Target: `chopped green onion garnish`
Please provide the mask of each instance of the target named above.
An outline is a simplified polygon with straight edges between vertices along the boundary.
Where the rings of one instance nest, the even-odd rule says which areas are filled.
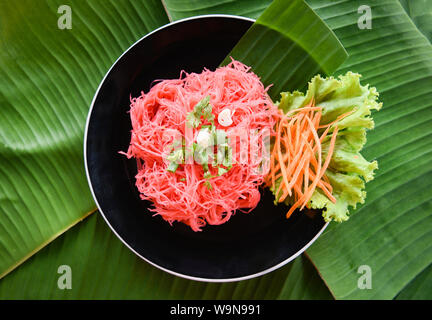
[[[174,173],[177,169],[179,165],[179,164],[174,162],[170,162],[169,166],[168,166],[167,170]]]
[[[214,115],[212,113],[212,106],[210,103],[210,96],[208,95],[200,101],[195,105],[193,111],[192,111],[188,114],[186,118],[188,126],[193,128],[197,128],[201,122],[201,116],[202,116],[209,121],[213,123],[214,119]]]

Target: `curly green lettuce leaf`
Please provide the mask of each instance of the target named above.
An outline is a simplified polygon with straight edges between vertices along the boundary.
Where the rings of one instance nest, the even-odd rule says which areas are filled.
[[[360,153],[366,142],[366,131],[374,128],[374,122],[371,114],[373,110],[381,110],[382,104],[377,101],[379,95],[375,87],[364,86],[360,85],[360,74],[349,72],[336,78],[332,77],[323,78],[319,75],[315,76],[309,83],[306,94],[298,91],[281,93],[281,100],[276,104],[285,112],[306,106],[314,99],[316,105],[322,107],[322,116],[321,123],[326,124],[336,120],[340,115],[351,112],[348,116],[339,121],[337,125],[339,129],[333,154],[326,174],[333,188],[333,194],[337,201],[333,203],[317,188],[314,192],[308,204],[308,208],[322,209],[324,220],[329,221],[333,220],[339,222],[348,220],[350,206],[355,209],[358,204],[364,203],[366,196],[365,183],[374,178],[374,172],[378,167],[377,161],[368,161]],[[327,155],[330,143],[330,135],[322,142],[323,158]],[[286,199],[288,205],[292,204],[292,199]]]

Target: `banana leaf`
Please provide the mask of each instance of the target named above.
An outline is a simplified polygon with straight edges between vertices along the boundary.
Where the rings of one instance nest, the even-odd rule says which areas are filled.
[[[307,4],[303,1],[274,0],[269,7],[265,10],[232,50],[221,64],[228,64],[234,58],[248,65],[258,75],[265,86],[271,86],[268,92],[271,98],[275,101],[279,99],[281,90],[298,90],[306,88],[308,82],[315,74],[330,75],[347,59],[347,53],[334,34]]]
[[[346,1],[324,5],[322,1],[311,0],[307,1],[336,33],[351,56],[337,73],[353,70],[363,74],[363,82],[377,87],[384,106],[380,112],[375,114],[376,128],[368,134],[368,142],[363,154],[369,159],[377,158],[379,166],[375,180],[369,183],[366,203],[344,224],[333,224],[308,253],[332,292],[337,298],[354,299],[391,299],[432,262],[432,187],[432,137],[430,128],[432,124],[432,93],[430,89],[432,82],[432,47],[413,24],[398,1],[370,1],[372,16],[372,29],[358,30],[357,20],[360,16],[357,11],[357,3]],[[372,273],[372,290],[358,288],[359,273],[358,268],[362,265],[370,266]]]
[[[341,225],[332,224],[308,252],[313,261],[336,298],[393,298],[400,292],[397,298],[430,297],[431,229],[431,170],[432,166],[431,111],[431,46],[415,27],[398,1],[368,1],[372,11],[372,29],[359,29],[357,23],[360,16],[358,9],[361,3],[354,1],[339,1],[334,3],[322,0],[307,2],[333,30],[351,56],[337,73],[342,73],[346,70],[353,70],[363,74],[362,82],[376,86],[381,93],[381,99],[384,103],[383,110],[374,115],[378,127],[368,135],[369,142],[366,151],[368,159],[378,158],[380,166],[376,180],[369,185],[366,205],[352,215],[351,220]],[[264,2],[245,1],[195,0],[187,1],[165,0],[164,5],[170,9],[172,19],[202,13],[236,13],[257,18],[261,9],[256,7]],[[359,276],[358,267],[367,264],[372,268],[372,290],[359,290],[357,283]],[[1,281],[18,287],[22,282],[7,279],[20,273],[27,263]],[[33,285],[29,280],[24,288],[28,289]],[[51,253],[52,260],[60,251]],[[174,10],[177,4],[182,4],[181,9]]]
[[[402,290],[398,295],[396,299],[401,300],[432,300],[432,263],[423,271]]]
[[[428,0],[399,0],[405,10],[417,27],[428,39],[430,42],[432,39],[432,1]]]
[[[153,29],[168,22],[163,6],[156,0],[138,2],[126,0],[117,1],[111,0],[69,1],[69,10],[63,6],[64,1],[56,0],[38,1],[21,0],[0,2],[0,176],[0,278],[6,274],[56,237],[96,209],[88,187],[84,171],[82,142],[86,116],[95,91],[105,72],[122,52],[132,43]],[[68,12],[70,25],[68,30]]]
[[[16,270],[0,281],[0,299],[289,299],[331,299],[330,293],[307,258],[302,257],[276,271],[259,278],[238,282],[224,283],[208,283],[192,281],[173,276],[150,265],[139,258],[127,248],[111,231],[97,212],[51,243]],[[70,266],[70,289],[57,286],[58,282],[62,283],[61,277],[63,273],[59,267],[65,265]]]
[[[233,0],[235,1],[214,0],[161,0],[166,10],[170,20],[174,21],[193,16],[211,14],[229,14],[249,17],[254,19],[258,18],[267,7],[271,4],[273,0]]]

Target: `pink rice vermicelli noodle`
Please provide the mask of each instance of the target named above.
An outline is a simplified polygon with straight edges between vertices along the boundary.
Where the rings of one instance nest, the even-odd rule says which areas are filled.
[[[137,160],[138,172],[136,176],[136,184],[142,199],[152,201],[153,206],[150,210],[171,224],[176,221],[187,224],[195,231],[200,231],[205,224],[218,225],[227,222],[237,209],[248,213],[256,207],[260,199],[259,186],[264,183],[265,172],[257,173],[258,164],[249,159],[246,163],[239,161],[237,154],[230,170],[222,175],[210,178],[211,188],[207,187],[202,164],[195,163],[180,164],[175,172],[167,171],[166,149],[173,142],[163,136],[167,131],[172,130],[185,135],[187,114],[193,110],[195,105],[205,97],[209,95],[216,128],[232,132],[249,132],[253,130],[267,129],[271,135],[275,135],[274,128],[280,112],[272,102],[259,78],[247,66],[233,59],[230,64],[212,71],[205,69],[199,74],[182,72],[179,79],[158,81],[147,94],[142,92],[140,97],[131,99],[130,116],[132,124],[132,131],[130,145],[126,155]],[[222,127],[218,122],[218,113],[227,108],[231,111],[233,123],[228,127]],[[209,166],[212,173],[217,169]]]

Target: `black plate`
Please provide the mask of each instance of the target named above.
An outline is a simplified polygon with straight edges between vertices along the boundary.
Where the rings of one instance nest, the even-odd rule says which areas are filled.
[[[309,246],[327,226],[320,215],[312,217],[297,212],[289,219],[284,219],[287,208],[283,205],[274,206],[271,193],[263,190],[261,203],[253,212],[246,214],[239,212],[222,226],[206,226],[202,232],[195,232],[179,222],[171,226],[159,217],[155,217],[147,210],[149,203],[141,200],[135,186],[136,162],[119,154],[119,150],[126,151],[130,140],[131,125],[129,116],[130,96],[139,96],[141,91],[148,92],[154,79],[178,78],[181,70],[189,72],[201,72],[204,67],[215,69],[254,21],[245,18],[230,16],[213,15],[191,18],[167,25],[141,39],[127,50],[107,73],[96,94],[88,117],[84,146],[86,169],[90,187],[100,212],[116,235],[135,253],[150,263],[168,272],[191,279],[210,281],[228,281],[239,280],[261,275],[273,270],[292,260]]]

